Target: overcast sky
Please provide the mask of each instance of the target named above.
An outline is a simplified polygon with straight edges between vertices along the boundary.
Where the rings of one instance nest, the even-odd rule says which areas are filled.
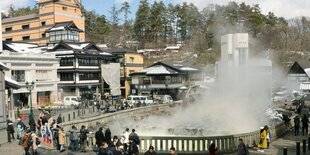
[[[213,3],[222,4],[226,4],[230,1],[242,2],[246,2],[248,4],[259,4],[261,7],[263,13],[266,14],[270,11],[275,13],[275,15],[280,16],[287,18],[292,18],[298,16],[310,16],[310,0],[163,0],[166,4],[170,3],[174,3],[191,2],[195,4],[199,9],[205,8],[208,4]],[[133,18],[138,6],[140,0],[83,0],[84,6],[89,10],[96,10],[99,14],[103,14],[109,17],[109,11],[114,4],[116,7],[120,7],[122,2],[127,1],[129,2],[132,8],[132,16]],[[0,9],[3,10],[7,9],[10,4],[12,4],[17,7],[32,6],[35,4],[35,0],[0,0]],[[153,3],[154,0],[149,0],[150,3]]]

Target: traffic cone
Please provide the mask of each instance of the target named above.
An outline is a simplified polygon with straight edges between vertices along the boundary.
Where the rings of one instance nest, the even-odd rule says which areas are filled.
[[[23,113],[22,115],[22,119],[24,122],[27,118],[25,113]]]

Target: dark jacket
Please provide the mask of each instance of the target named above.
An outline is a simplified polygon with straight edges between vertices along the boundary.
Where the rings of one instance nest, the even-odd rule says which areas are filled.
[[[148,151],[143,154],[145,155],[157,155],[157,154],[154,150],[152,153]]]
[[[11,133],[12,133],[16,132],[14,130],[13,122],[12,121],[8,121],[7,124],[7,131]]]
[[[111,144],[111,133],[110,129],[107,129],[105,132],[105,141],[109,144]]]
[[[104,136],[103,132],[99,130],[99,132],[98,130],[95,134],[96,143],[98,146],[99,148],[100,146],[104,140],[105,137]]]
[[[61,116],[58,116],[57,120],[57,124],[61,124],[62,123],[62,119]]]
[[[139,155],[139,152],[137,144],[135,142],[131,142],[129,146],[129,147],[128,151],[129,155]]]
[[[80,132],[80,140],[83,141],[87,139],[87,133],[89,133],[89,131],[85,128],[83,129],[81,129]]]
[[[140,145],[140,139],[138,135],[134,132],[132,132],[131,134],[130,132],[129,139],[131,139],[138,145]]]
[[[238,155],[248,155],[247,152],[248,154],[247,148],[244,143],[242,143],[238,145]]]
[[[100,148],[99,151],[98,155],[114,155],[112,151],[106,148]]]
[[[308,117],[303,117],[302,120],[302,124],[305,128],[306,126],[307,128],[309,121]]]

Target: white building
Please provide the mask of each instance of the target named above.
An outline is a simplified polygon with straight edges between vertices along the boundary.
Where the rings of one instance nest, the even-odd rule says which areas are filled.
[[[24,53],[19,53],[15,52],[3,51],[0,55],[0,62],[4,63],[10,70],[5,71],[5,75],[10,78],[18,82],[22,87],[22,88],[13,91],[14,96],[14,100],[15,106],[22,103],[24,107],[29,105],[28,95],[29,91],[26,89],[25,84],[27,82],[31,83],[33,80],[35,83],[35,85],[31,95],[32,101],[33,106],[44,104],[51,102],[55,102],[58,101],[57,88],[58,81],[57,76],[57,69],[59,66],[59,60],[52,54],[46,54]]]
[[[234,33],[236,34],[231,34],[223,35],[221,38],[221,63],[230,63],[236,67],[237,67],[241,64],[245,64],[248,60],[249,54],[248,35],[247,33]]]

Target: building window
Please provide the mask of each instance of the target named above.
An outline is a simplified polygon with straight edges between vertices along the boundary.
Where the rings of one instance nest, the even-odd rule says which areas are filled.
[[[79,60],[78,58],[79,66],[98,66],[99,64],[98,59],[96,58],[84,58],[82,59],[81,57]]]
[[[74,62],[74,59],[72,58],[62,58],[60,61],[60,66],[73,66]]]
[[[44,22],[43,20],[41,23],[41,26],[45,26],[46,24],[45,20]]]
[[[134,63],[134,57],[130,57],[130,59],[129,63]]]
[[[36,81],[47,81],[49,80],[48,76],[49,78],[48,74],[48,71],[46,70],[36,70]]]
[[[60,73],[60,81],[74,81],[74,78],[73,73]]]
[[[24,36],[23,35],[22,40],[30,40],[30,36]]]
[[[79,73],[79,79],[82,80],[99,80],[99,73]]]
[[[67,9],[67,7],[63,6],[62,8],[65,12]]]
[[[25,71],[23,70],[12,70],[11,76],[12,78],[13,79],[18,82],[25,82]]]
[[[46,34],[44,32],[41,36],[41,38],[46,38]]]
[[[5,27],[5,32],[11,32],[12,31],[12,27],[7,27],[6,29]]]
[[[14,40],[11,38],[8,38],[4,39],[8,42],[10,42]]]
[[[50,32],[49,37],[50,35],[50,42],[65,41],[65,40],[68,41],[78,42],[79,40],[79,33],[75,31],[58,31],[54,32]]]
[[[22,25],[22,29],[29,29],[29,24],[25,25]]]

